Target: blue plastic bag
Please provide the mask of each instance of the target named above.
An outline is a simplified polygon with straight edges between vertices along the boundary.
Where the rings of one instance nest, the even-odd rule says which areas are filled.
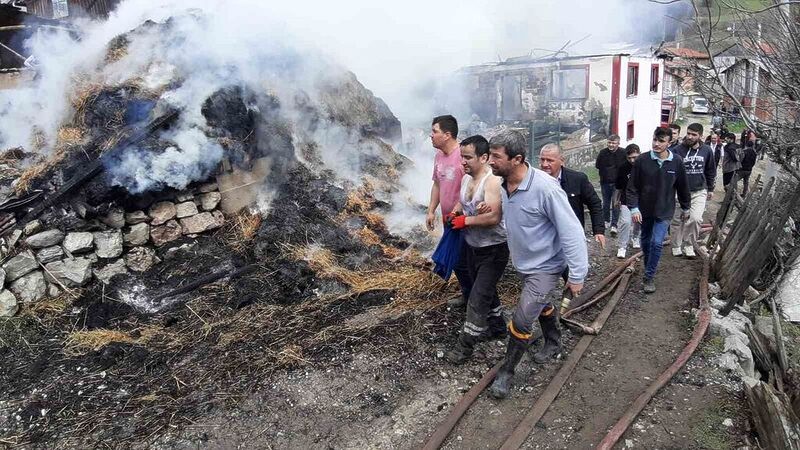
[[[446,281],[449,279],[454,269],[458,264],[464,239],[461,230],[454,230],[449,227],[445,227],[442,237],[432,257],[433,262],[435,263],[434,272]]]

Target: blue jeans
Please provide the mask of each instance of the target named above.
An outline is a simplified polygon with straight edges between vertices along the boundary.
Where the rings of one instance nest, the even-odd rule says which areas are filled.
[[[641,226],[641,247],[644,257],[644,263],[645,271],[644,278],[648,279],[652,279],[655,275],[661,255],[663,243],[669,229],[670,220],[663,220],[655,218],[643,218]]]
[[[603,216],[606,223],[611,222],[612,226],[617,226],[619,214],[619,208],[612,208],[612,198],[616,188],[615,183],[611,182],[612,183],[601,183],[602,201]]]

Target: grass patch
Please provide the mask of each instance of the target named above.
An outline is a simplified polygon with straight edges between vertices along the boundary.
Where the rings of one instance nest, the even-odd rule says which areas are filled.
[[[704,341],[700,349],[701,354],[705,357],[712,357],[723,353],[724,349],[724,340],[721,336],[716,336],[711,338]]]
[[[741,121],[732,122],[728,123],[727,126],[729,132],[738,135],[747,128],[747,126],[744,121],[739,120]]]
[[[585,173],[592,184],[596,184],[600,182],[600,178],[598,169],[594,167],[590,167],[583,169],[583,173]]]
[[[733,448],[734,442],[733,437],[727,432],[727,428],[723,424],[724,419],[734,419],[735,415],[735,410],[731,404],[721,399],[700,412],[690,431],[692,437],[699,445],[702,449],[717,450],[725,450]]]

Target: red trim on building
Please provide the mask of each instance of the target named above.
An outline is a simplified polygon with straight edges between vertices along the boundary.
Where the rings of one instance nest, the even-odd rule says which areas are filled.
[[[629,62],[626,74],[626,97],[634,97],[638,96],[638,87],[640,82],[640,78],[639,63],[633,63]],[[631,77],[631,69],[636,69],[632,72],[634,72],[634,77]],[[631,78],[634,80],[631,87]],[[632,90],[629,88],[633,88]]]
[[[610,119],[610,134],[618,134],[619,116],[620,89],[621,77],[621,56],[617,55],[613,57],[612,68],[611,104]]]
[[[660,81],[660,69],[659,64],[651,64],[650,85],[650,93],[657,93],[659,88]]]

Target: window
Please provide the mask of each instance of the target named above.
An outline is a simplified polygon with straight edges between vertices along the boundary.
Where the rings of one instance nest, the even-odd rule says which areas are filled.
[[[651,65],[650,86],[650,93],[656,93],[658,90],[660,80],[659,79],[659,66],[660,65],[656,64]]]
[[[627,123],[627,128],[626,141],[630,141],[634,139],[634,121],[630,121],[628,122]]]
[[[627,82],[627,96],[634,96],[638,95],[639,68],[638,63],[629,63],[628,67]]]
[[[551,95],[554,100],[562,100],[585,99],[588,95],[588,68],[583,67],[577,68],[569,68],[553,70],[552,75],[552,91]]]
[[[69,9],[67,0],[52,0],[53,12],[53,18],[58,19],[70,16],[69,15]]]

